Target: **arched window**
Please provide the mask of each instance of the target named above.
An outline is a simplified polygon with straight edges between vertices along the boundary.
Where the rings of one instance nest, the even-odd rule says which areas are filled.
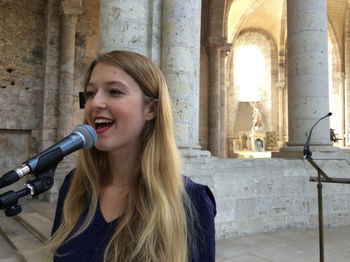
[[[236,139],[234,142],[234,152],[252,151],[256,150],[251,142],[254,136],[263,139],[266,133],[269,132],[269,137],[275,137],[272,135],[277,134],[278,126],[278,91],[276,87],[278,80],[278,76],[277,51],[276,46],[270,36],[262,31],[249,31],[241,33],[233,43],[232,62],[232,90],[230,90],[228,112],[230,128],[232,136]],[[277,147],[275,141],[270,139],[268,144],[264,144],[264,150],[272,150]],[[249,138],[246,147],[244,146],[243,139],[246,134]]]
[[[247,102],[260,101],[260,97],[261,91],[262,86],[267,73],[264,58],[258,45],[251,44],[247,44],[240,47],[237,51],[234,62],[235,66],[235,76],[236,82],[238,86],[239,92],[239,102]]]

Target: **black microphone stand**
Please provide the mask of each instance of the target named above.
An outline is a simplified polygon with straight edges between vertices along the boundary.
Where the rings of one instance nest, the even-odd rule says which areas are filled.
[[[0,195],[0,210],[5,209],[5,213],[8,217],[17,215],[23,210],[19,204],[18,206],[18,201],[20,198],[30,194],[32,198],[48,190],[53,186],[54,182],[54,177],[55,171],[60,161],[63,159],[64,155],[61,148],[58,147],[53,150],[46,150],[50,153],[39,155],[41,156],[37,158],[37,162],[35,170],[30,169],[25,172],[35,174],[35,179],[29,181],[24,185],[26,186],[17,192],[12,190],[6,192]],[[16,175],[16,171],[10,171],[1,178],[6,177],[5,187],[17,181],[21,177]],[[4,187],[3,183],[0,188]],[[27,165],[27,162],[23,163]],[[50,163],[49,165],[46,163]]]
[[[320,262],[324,262],[324,242],[323,221],[323,205],[322,186],[321,182],[336,183],[345,183],[350,184],[350,178],[332,178],[326,175],[326,174],[316,163],[312,157],[312,153],[309,148],[310,144],[311,136],[312,131],[318,122],[325,118],[330,116],[333,113],[329,113],[317,121],[312,127],[306,141],[303,151],[305,158],[317,171],[318,177],[310,177],[309,182],[317,182],[318,200],[318,204],[319,226],[319,246],[320,258]]]
[[[25,187],[18,191],[11,190],[4,193],[0,195],[0,210],[3,209],[5,210],[5,215],[9,217],[14,216],[22,212],[22,207],[17,203],[20,198],[30,194],[32,198],[33,197],[37,196],[42,193],[48,190],[53,186],[54,182],[54,174],[57,166],[50,168],[41,171],[35,174],[36,179],[28,181],[25,185]]]

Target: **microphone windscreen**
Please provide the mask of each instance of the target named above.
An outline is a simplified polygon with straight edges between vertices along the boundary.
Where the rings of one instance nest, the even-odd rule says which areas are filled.
[[[96,131],[90,126],[89,125],[81,124],[79,125],[78,125],[73,129],[73,133],[75,132],[82,134],[85,139],[83,147],[85,149],[90,148],[95,145],[95,144],[97,137]]]

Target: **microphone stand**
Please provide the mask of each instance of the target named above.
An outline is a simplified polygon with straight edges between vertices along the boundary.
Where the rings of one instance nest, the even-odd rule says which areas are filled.
[[[309,148],[310,144],[311,136],[312,131],[316,124],[323,119],[333,114],[329,113],[317,121],[312,127],[305,143],[303,151],[305,158],[317,171],[317,177],[310,177],[309,182],[317,182],[318,200],[318,204],[319,226],[319,246],[320,258],[320,262],[324,262],[324,242],[323,221],[323,205],[322,186],[321,182],[336,183],[343,183],[350,184],[350,178],[332,178],[326,175],[326,174],[316,163],[312,157],[312,153]]]
[[[318,176],[316,177],[310,177],[309,181],[312,182],[317,182],[318,202],[318,209],[319,231],[319,246],[320,258],[320,262],[324,262],[324,242],[323,221],[323,198],[322,191],[323,187],[321,182],[336,183],[345,183],[350,184],[350,179],[348,178],[332,178],[326,175],[324,171],[315,163],[314,159],[310,156],[311,157],[306,157],[306,159],[317,171]]]
[[[36,179],[28,181],[25,185],[26,186],[17,192],[12,190],[6,192],[0,195],[0,210],[5,208],[5,214],[9,217],[14,216],[23,211],[20,205],[18,205],[18,201],[20,198],[30,194],[33,198],[34,197],[48,190],[53,186],[54,182],[54,177],[55,171],[59,162],[63,159],[64,155],[61,148],[57,147],[52,150],[48,149],[41,154],[37,161],[35,170],[32,170],[26,165],[28,161],[23,164],[23,170],[18,171],[21,173],[24,172],[24,175],[30,173],[34,174]],[[17,171],[10,171],[1,178],[6,177],[5,187],[15,182],[23,176],[18,176]],[[4,187],[3,183],[0,188]],[[48,151],[50,153],[43,154]],[[51,163],[48,166],[47,163]]]
[[[18,201],[20,198],[30,194],[33,198],[34,197],[48,190],[53,186],[54,182],[54,174],[56,169],[56,165],[55,167],[39,171],[41,172],[34,174],[36,175],[36,179],[29,181],[24,185],[26,186],[17,192],[12,190],[6,192],[0,195],[0,209],[5,209],[5,215],[9,217],[14,216],[22,212],[22,206],[18,205]]]

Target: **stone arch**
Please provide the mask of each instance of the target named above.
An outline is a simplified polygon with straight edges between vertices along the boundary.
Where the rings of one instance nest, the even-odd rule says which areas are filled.
[[[247,6],[242,14],[239,18],[236,25],[234,26],[232,31],[228,31],[228,23],[230,16],[231,11],[233,10],[233,6],[232,5],[236,2],[238,2],[232,0],[227,6],[227,11],[225,14],[225,23],[228,42],[233,42],[233,38],[234,40],[240,32],[241,25],[245,22],[249,15],[261,5],[265,0],[245,0],[245,5]]]

